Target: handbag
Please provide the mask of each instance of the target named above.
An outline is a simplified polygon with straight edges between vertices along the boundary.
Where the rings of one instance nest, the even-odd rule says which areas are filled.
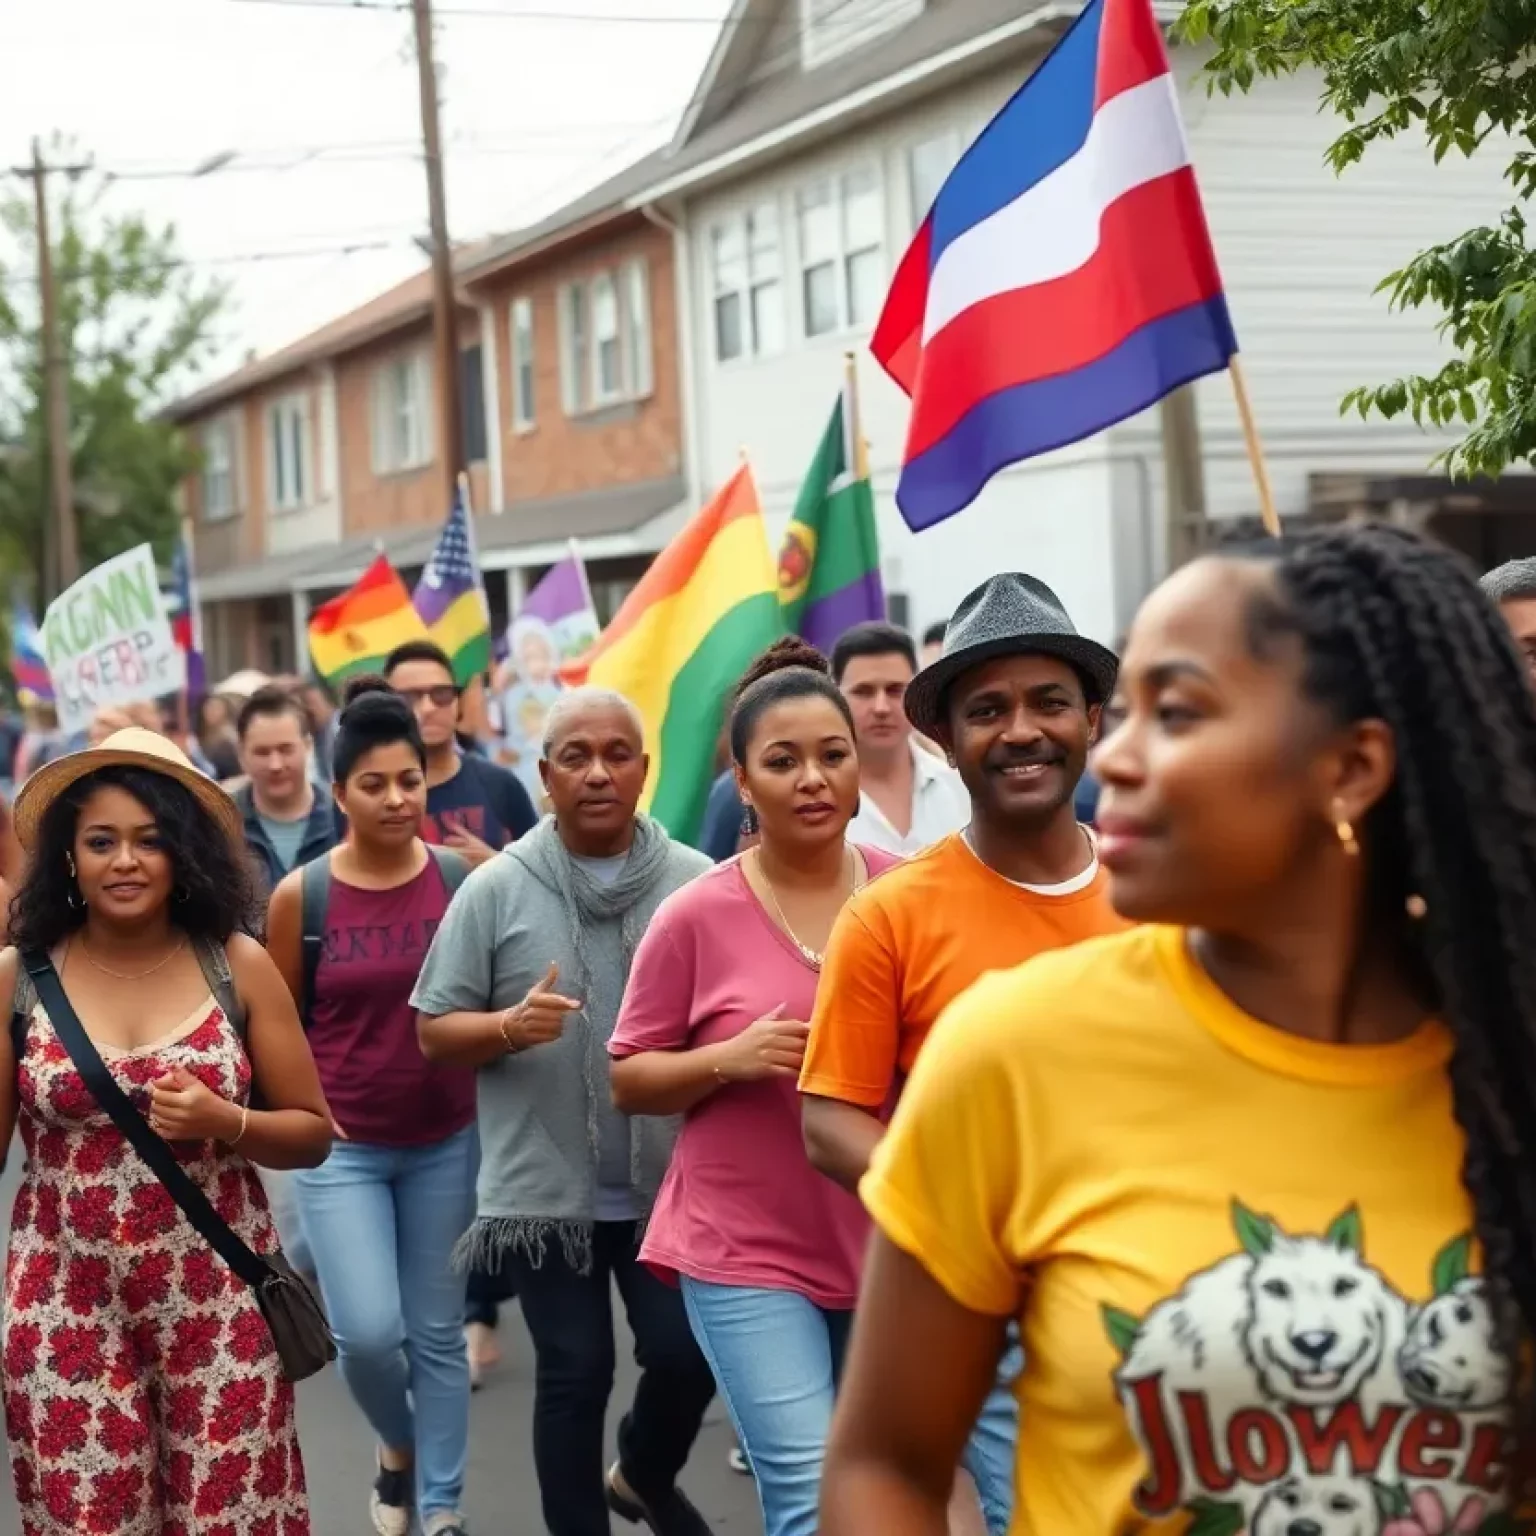
[[[44,952],[23,953],[22,961],[55,1032],[94,1099],[164,1187],[197,1232],[251,1290],[270,1331],[285,1377],[297,1382],[316,1374],[337,1357],[335,1340],[315,1294],[280,1253],[264,1259],[237,1236],[179,1164],[167,1143],[152,1129],[110,1073],[69,1002],[52,963]]]

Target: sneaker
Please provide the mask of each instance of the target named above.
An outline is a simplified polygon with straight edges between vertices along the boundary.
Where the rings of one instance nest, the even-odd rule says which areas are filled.
[[[733,1444],[728,1454],[728,1465],[732,1471],[745,1476],[753,1476],[750,1462],[742,1448],[738,1445]]]
[[[661,1499],[642,1502],[632,1490],[617,1461],[610,1469],[605,1482],[606,1501],[612,1511],[631,1523],[646,1525],[655,1536],[713,1536],[712,1529],[686,1495],[674,1486]]]
[[[412,1469],[394,1470],[385,1468],[380,1464],[370,1497],[370,1512],[374,1528],[379,1536],[409,1536],[412,1515],[414,1474]]]
[[[468,1536],[468,1526],[465,1517],[456,1511],[439,1511],[427,1516],[423,1526],[424,1536]]]

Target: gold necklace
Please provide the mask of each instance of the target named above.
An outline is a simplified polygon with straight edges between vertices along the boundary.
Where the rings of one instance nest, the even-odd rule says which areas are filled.
[[[80,950],[89,964],[99,972],[115,979],[129,981],[136,981],[147,978],[164,968],[185,947],[186,941],[185,936],[158,962],[147,970],[136,973],[125,973],[113,970],[102,964],[92,955],[82,935],[80,941]]]
[[[764,869],[759,846],[753,850],[756,867],[780,926],[802,957],[813,969],[820,971],[824,962],[824,952],[814,950],[799,938],[783,911],[771,880]],[[849,896],[857,887],[854,854],[852,847],[844,847],[848,872]]]

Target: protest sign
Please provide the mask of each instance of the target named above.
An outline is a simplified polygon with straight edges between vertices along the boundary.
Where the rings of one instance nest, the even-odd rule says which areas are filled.
[[[175,641],[160,590],[152,546],[144,544],[95,566],[48,606],[41,629],[42,648],[54,686],[60,727],[71,733],[85,728],[98,709],[158,698],[181,690],[185,679],[184,658]]]

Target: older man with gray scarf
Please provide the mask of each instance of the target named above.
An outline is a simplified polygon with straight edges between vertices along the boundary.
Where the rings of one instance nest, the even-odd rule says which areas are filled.
[[[549,717],[540,772],[554,812],[539,827],[473,873],[453,902],[431,948],[414,995],[423,1047],[429,1058],[478,1068],[481,1161],[477,1221],[462,1244],[462,1261],[510,1266],[536,1353],[534,1451],[545,1521],[551,1536],[610,1536],[609,1509],[664,1536],[709,1536],[708,1524],[676,1485],[714,1391],[712,1375],[693,1338],[679,1295],[638,1263],[638,1236],[666,1169],[676,1126],[671,1120],[627,1120],[612,1107],[607,1051],[636,945],[660,902],[711,865],[637,811],[648,768],[637,712],[621,695],[583,688],[562,696]],[[619,1426],[618,1461],[604,1474],[602,1437],[616,1359],[610,1286],[616,1282],[624,1302],[642,1372],[632,1407]]]

